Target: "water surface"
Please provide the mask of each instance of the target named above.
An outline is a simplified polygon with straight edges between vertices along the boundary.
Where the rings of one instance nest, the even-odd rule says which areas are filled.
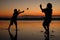
[[[44,29],[42,25],[43,21],[17,21],[18,25],[18,31],[16,33],[15,29],[15,25],[14,24],[11,26],[11,30],[9,32],[7,29],[9,25],[10,21],[0,21],[0,40],[13,40],[14,38],[13,37],[15,37],[16,40],[45,40],[46,38],[44,33]],[[50,25],[50,30],[49,39],[52,40],[60,40],[60,21],[52,21]],[[12,34],[14,36],[11,37]]]

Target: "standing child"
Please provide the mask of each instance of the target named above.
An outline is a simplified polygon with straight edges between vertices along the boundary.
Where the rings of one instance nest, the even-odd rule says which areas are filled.
[[[19,14],[25,12],[23,11],[18,10],[17,12],[17,9],[14,9],[14,12],[9,25],[8,30],[10,29],[11,25],[13,25],[13,22],[15,24],[16,28],[17,31],[17,17]]]
[[[43,28],[44,26],[45,31],[49,31],[49,24],[51,23],[52,17],[52,4],[50,3],[48,3],[46,8],[44,9],[43,9],[41,4],[40,3],[40,7],[43,13],[44,11],[45,15],[45,18],[43,24]]]

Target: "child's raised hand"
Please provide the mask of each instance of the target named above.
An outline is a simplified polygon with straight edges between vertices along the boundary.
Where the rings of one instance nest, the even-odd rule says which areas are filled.
[[[42,5],[40,3],[40,8],[42,8]]]

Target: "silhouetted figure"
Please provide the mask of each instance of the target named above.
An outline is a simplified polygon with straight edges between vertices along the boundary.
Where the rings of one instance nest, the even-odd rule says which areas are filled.
[[[43,40],[49,40],[49,31],[45,31],[44,35],[45,39]]]
[[[45,18],[43,24],[43,28],[44,26],[45,31],[48,30],[49,30],[49,25],[52,19],[52,4],[50,3],[48,3],[46,8],[44,9],[43,9],[41,4],[40,3],[40,7],[43,13],[44,11],[45,15]]]
[[[11,30],[8,30],[11,40],[17,40],[17,31],[16,29],[16,34],[13,36],[11,32],[9,31]]]
[[[18,10],[17,12],[17,9],[14,9],[14,12],[10,22],[10,24],[8,28],[9,31],[11,25],[13,25],[13,22],[15,24],[16,28],[17,31],[17,17],[19,14],[25,12],[23,11]]]

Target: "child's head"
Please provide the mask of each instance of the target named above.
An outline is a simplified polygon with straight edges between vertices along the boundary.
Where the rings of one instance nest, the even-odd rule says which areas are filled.
[[[14,9],[14,12],[17,12],[17,9]]]
[[[46,5],[48,6],[46,7],[51,9],[52,8],[52,4],[50,3],[49,3]]]

